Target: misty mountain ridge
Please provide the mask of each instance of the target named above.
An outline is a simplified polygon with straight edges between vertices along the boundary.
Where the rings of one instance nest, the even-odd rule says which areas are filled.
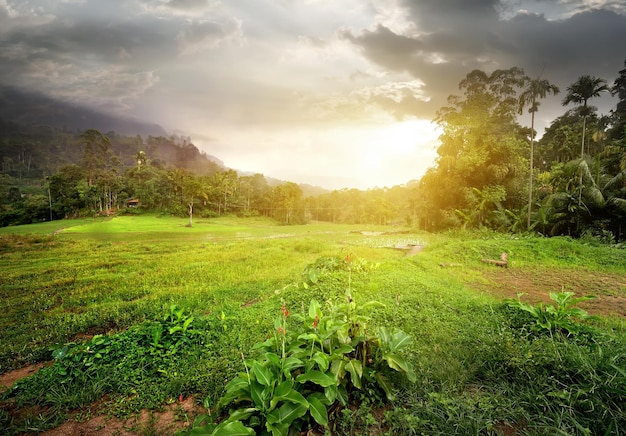
[[[109,136],[113,150],[126,167],[134,165],[138,151],[145,151],[151,160],[160,166],[167,165],[188,169],[201,174],[209,174],[228,168],[221,159],[199,150],[181,131],[171,135],[159,124],[112,115],[54,99],[49,97],[0,85],[0,161],[5,162],[1,171],[19,177],[39,177],[42,173],[50,174],[63,165],[80,163],[82,150],[74,144],[64,144],[68,135],[77,135],[89,129],[95,129]],[[329,191],[324,188],[300,183],[305,195],[316,195]],[[287,182],[267,176],[268,185],[275,186]],[[236,170],[241,175],[253,174]],[[24,161],[27,154],[29,161]]]
[[[0,86],[0,118],[18,124],[26,126],[47,126],[68,131],[84,131],[88,129],[95,129],[104,133],[112,131],[122,135],[132,136],[139,135],[143,137],[152,136],[167,136],[167,131],[158,124],[150,123],[127,117],[111,115],[92,109],[57,100],[40,94],[25,92],[12,87]]]

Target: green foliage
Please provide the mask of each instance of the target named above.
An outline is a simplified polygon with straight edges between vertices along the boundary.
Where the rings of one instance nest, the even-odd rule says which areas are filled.
[[[365,394],[368,398],[382,400],[382,394],[391,401],[394,397],[390,374],[392,369],[406,376],[409,381],[415,382],[416,376],[408,362],[399,354],[413,341],[410,336],[397,329],[380,328],[374,334],[368,329],[369,313],[380,304],[372,301],[358,306],[348,292],[345,303],[330,305],[326,314],[316,300],[311,301],[307,313],[290,315],[289,310],[283,305],[281,317],[276,319],[274,333],[269,339],[254,346],[257,358],[244,360],[245,370],[227,385],[225,394],[220,400],[218,407],[230,406],[229,417],[219,424],[211,423],[196,427],[190,434],[261,434],[288,435],[291,429],[305,429],[312,425],[329,426],[329,413],[336,413],[339,406],[347,407]]]
[[[336,256],[321,257],[317,259],[312,263],[306,266],[302,274],[302,284],[305,289],[317,285],[321,277],[337,271],[360,272],[366,272],[376,267],[376,265],[370,264],[364,259],[353,255],[349,253],[344,258]]]
[[[459,87],[465,93],[461,96],[451,96],[448,100],[449,104],[438,111],[436,121],[443,129],[436,167],[430,169],[422,178],[416,190],[422,204],[420,208],[422,215],[433,215],[433,209],[442,215],[420,216],[421,220],[427,225],[426,230],[444,228],[457,223],[463,226],[477,227],[494,225],[494,212],[502,208],[517,209],[522,206],[523,175],[526,164],[524,136],[516,120],[517,106],[517,90],[524,84],[525,78],[521,69],[515,68],[497,70],[489,74],[479,70],[472,71],[460,82]],[[453,220],[456,213],[461,220]]]
[[[97,335],[83,343],[69,343],[52,351],[53,364],[43,368],[30,378],[20,380],[9,390],[3,393],[1,400],[20,406],[27,405],[44,407],[45,411],[38,418],[34,428],[46,429],[46,422],[53,417],[62,417],[72,409],[83,408],[105,396],[110,396],[114,399],[125,398],[118,408],[112,403],[111,408],[117,415],[125,416],[144,407],[155,407],[171,398],[176,398],[188,389],[181,378],[185,370],[191,368],[190,363],[197,361],[200,354],[210,352],[205,343],[212,333],[205,321],[197,327],[193,317],[186,314],[182,309],[172,305],[169,311],[162,319],[141,323],[115,335]],[[14,430],[21,428],[18,420],[10,427]]]
[[[545,434],[570,434],[574,435],[617,434],[616,430],[624,427],[626,419],[622,405],[626,397],[626,379],[622,370],[626,356],[623,337],[610,335],[595,329],[589,329],[568,337],[564,335],[536,335],[519,328],[518,323],[521,319],[511,321],[511,317],[527,314],[531,318],[528,312],[502,305],[497,310],[502,313],[504,325],[512,328],[503,328],[483,342],[475,344],[477,360],[476,373],[476,383],[489,387],[488,404],[496,410],[500,408],[499,416],[508,427],[515,428],[522,434],[538,435]]]
[[[586,296],[574,298],[574,292],[560,292],[558,293],[550,293],[550,298],[557,304],[550,304],[546,305],[539,303],[535,306],[521,301],[522,294],[518,294],[518,298],[505,300],[508,304],[511,307],[528,312],[533,318],[535,322],[535,328],[539,330],[545,330],[550,332],[563,331],[573,334],[577,333],[580,329],[579,325],[575,323],[575,319],[583,320],[593,318],[584,310],[574,306],[581,302],[596,298],[595,296]]]

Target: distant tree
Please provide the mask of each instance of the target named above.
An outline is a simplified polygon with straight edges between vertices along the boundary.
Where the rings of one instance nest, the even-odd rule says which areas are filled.
[[[557,163],[564,163],[577,158],[580,152],[579,148],[580,146],[582,134],[582,120],[575,109],[570,109],[563,114],[552,121],[545,131],[542,137],[538,142],[538,146],[536,152],[537,156],[535,166],[544,171],[549,170],[551,166]],[[588,118],[588,123],[595,123],[597,118],[593,112]]]
[[[209,178],[209,182],[212,187],[211,194],[212,201],[217,204],[218,210],[218,215],[229,212],[234,206],[238,206],[239,188],[239,178],[237,173],[235,170],[229,169],[230,170],[220,171],[215,173]]]
[[[141,166],[146,164],[147,160],[147,157],[145,152],[143,151],[139,151],[137,154],[136,160],[137,162],[137,169],[140,170]]]
[[[82,168],[76,165],[62,166],[57,173],[50,177],[50,186],[53,212],[57,217],[66,218],[79,216],[81,212],[87,205],[84,198],[79,189],[81,182],[84,182],[86,174]]]
[[[526,82],[522,93],[519,97],[519,113],[522,114],[525,107],[529,107],[528,111],[531,115],[530,151],[530,160],[529,188],[528,199],[527,222],[527,228],[530,229],[531,223],[531,217],[533,193],[534,159],[534,143],[535,131],[534,127],[535,115],[541,102],[537,101],[544,98],[549,94],[555,95],[559,93],[559,88],[545,79],[538,78],[534,79],[526,78]]]
[[[579,112],[583,119],[583,125],[581,145],[581,159],[584,159],[585,145],[585,134],[587,117],[593,112],[594,108],[588,105],[588,101],[592,98],[600,96],[602,92],[608,92],[609,88],[605,79],[600,78],[588,75],[583,75],[575,82],[567,88],[567,94],[562,102],[563,106],[573,103],[581,104]]]
[[[147,164],[140,167],[140,169],[134,168],[128,169],[125,175],[127,193],[132,196],[140,200],[141,207],[150,210],[163,209],[169,206],[173,199],[174,195],[174,188],[167,171],[156,167],[151,164]]]
[[[298,185],[292,182],[287,182],[287,183],[279,185],[273,188],[272,193],[272,206],[275,218],[286,224],[291,224],[302,223],[304,220],[302,205],[302,190]]]
[[[16,180],[7,174],[0,174],[0,228],[20,221],[23,217],[22,208],[23,210],[23,202],[21,193]]]
[[[45,221],[49,216],[49,201],[46,195],[37,194],[30,196],[24,200],[23,209],[24,215],[26,219],[23,223],[31,223]]]
[[[83,143],[83,153],[82,164],[84,168],[86,168],[88,175],[88,185],[92,186],[94,181],[95,173],[105,167],[106,163],[110,156],[110,139],[98,131],[93,129],[88,129],[81,136]]]
[[[266,179],[262,174],[258,173],[251,176],[243,176],[239,178],[240,189],[243,202],[244,213],[250,213],[250,211],[254,209],[257,213],[261,213],[264,206],[263,201],[270,189]]]
[[[588,75],[583,75],[575,82],[567,88],[567,94],[562,103],[564,106],[570,103],[582,104],[580,107],[580,113],[583,118],[583,122],[581,146],[581,161],[584,161],[585,145],[585,134],[587,117],[593,112],[593,107],[588,106],[588,100],[595,97],[599,97],[601,93],[609,91],[608,83],[604,79]],[[581,206],[582,196],[582,189],[579,193],[579,210]],[[580,178],[580,185],[582,186],[583,175],[581,171]]]
[[[206,193],[206,186],[202,183],[201,179],[193,174],[188,174],[185,178],[183,184],[184,195],[187,202],[186,204],[189,218],[188,227],[192,227],[193,221],[194,206],[197,201],[202,199],[206,200],[208,197]]]
[[[613,120],[613,126],[610,132],[611,139],[620,139],[626,137],[626,61],[624,61],[624,69],[620,70],[618,78],[615,79],[611,91],[612,95],[617,96],[619,100],[612,114]]]

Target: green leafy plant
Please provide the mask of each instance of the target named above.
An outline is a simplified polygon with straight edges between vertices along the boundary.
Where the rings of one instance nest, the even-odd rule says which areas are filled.
[[[39,406],[43,413],[35,415],[25,414],[11,415],[12,423],[2,423],[7,434],[21,434],[20,428],[26,427],[42,431],[59,422],[72,409],[83,409],[104,396],[108,397],[107,412],[120,416],[127,416],[143,408],[152,408],[189,391],[193,381],[181,382],[181,374],[188,375],[200,355],[206,354],[205,339],[214,332],[207,319],[196,320],[174,304],[165,315],[153,321],[146,321],[121,332],[109,335],[96,335],[84,343],[68,343],[52,350],[53,364],[45,367],[30,377],[22,379],[0,395],[0,403],[14,405],[11,407]]]
[[[99,361],[103,363],[115,362],[122,357],[119,352],[120,344],[131,341],[135,342],[137,346],[148,351],[154,357],[176,354],[184,345],[189,343],[198,332],[190,328],[195,317],[185,314],[183,310],[172,304],[169,311],[162,320],[152,321],[147,321],[131,329],[125,334],[113,336],[96,335],[87,342],[80,344],[69,343],[60,348],[55,349],[52,353],[52,357],[63,367],[76,370],[81,367],[90,367]]]
[[[151,344],[154,348],[164,349],[171,354],[175,353],[197,333],[190,327],[195,317],[185,314],[184,309],[180,308],[176,305],[172,305],[168,314],[164,316],[162,321],[156,321],[151,324],[152,339]]]
[[[280,315],[275,322],[273,335],[265,341],[254,346],[257,358],[244,360],[245,372],[242,372],[227,385],[225,394],[219,401],[218,408],[230,406],[229,417],[219,424],[198,422],[191,434],[197,435],[208,434],[214,435],[259,434],[287,435],[291,429],[304,429],[313,425],[328,426],[332,413],[355,399],[355,393],[367,391],[368,395],[393,399],[393,390],[388,375],[393,371],[403,374],[413,383],[416,377],[411,367],[400,353],[413,339],[401,330],[381,328],[374,334],[369,332],[367,314],[381,303],[369,302],[358,306],[348,291],[344,303],[330,306],[327,314],[323,313],[319,302],[311,300],[307,314],[296,314],[292,317],[284,304]],[[209,421],[213,416],[204,416]]]
[[[374,268],[378,265],[369,264],[365,259],[353,255],[349,253],[344,258],[336,256],[321,257],[306,267],[302,274],[302,286],[306,289],[312,286],[315,286],[323,275],[336,271],[347,271],[351,274],[353,272],[363,272]]]
[[[557,293],[550,293],[550,298],[557,304],[547,304],[539,303],[535,306],[521,301],[521,297],[523,293],[518,294],[517,299],[509,299],[505,300],[510,307],[519,309],[529,313],[535,321],[534,330],[544,330],[552,332],[562,330],[566,331],[573,334],[579,332],[579,325],[573,320],[578,319],[582,320],[596,318],[587,313],[585,310],[574,306],[581,302],[596,298],[597,297],[591,295],[574,298],[574,292],[561,292]]]

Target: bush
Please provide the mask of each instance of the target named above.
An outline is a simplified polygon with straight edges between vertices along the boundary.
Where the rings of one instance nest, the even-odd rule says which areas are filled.
[[[230,407],[228,418],[219,424],[211,422],[216,416],[207,415],[197,422],[192,434],[261,434],[265,431],[280,435],[288,435],[291,429],[304,430],[316,425],[326,427],[338,411],[367,397],[371,400],[394,400],[394,395],[389,373],[396,371],[402,374],[411,382],[415,381],[414,371],[399,353],[411,343],[412,338],[400,330],[386,328],[370,331],[368,313],[380,303],[374,302],[357,305],[348,291],[345,303],[330,306],[325,315],[316,299],[310,302],[308,313],[291,315],[285,304],[276,320],[274,332],[269,339],[252,347],[257,355],[254,359],[244,359],[245,371],[241,373],[226,386],[226,392],[217,405],[221,408]]]

